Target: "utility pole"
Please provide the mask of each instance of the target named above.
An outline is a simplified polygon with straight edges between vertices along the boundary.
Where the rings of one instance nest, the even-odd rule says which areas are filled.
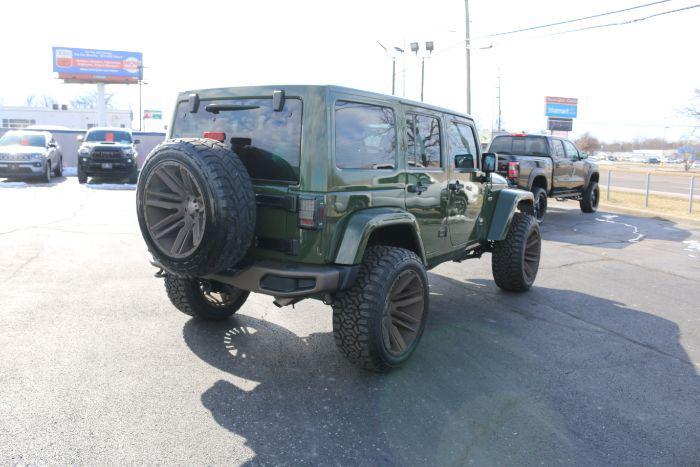
[[[468,0],[465,0],[465,42],[466,64],[466,95],[467,113],[471,115],[471,101],[470,78],[470,34],[469,7]]]
[[[498,101],[497,132],[501,133],[502,129],[502,125],[501,102],[501,71],[499,66],[497,81],[497,99]]]
[[[139,79],[138,83],[139,87],[139,131],[142,131],[143,114],[142,109],[142,79]]]

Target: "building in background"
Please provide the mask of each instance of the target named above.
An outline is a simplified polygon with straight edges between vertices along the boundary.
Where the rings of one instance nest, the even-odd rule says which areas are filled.
[[[31,126],[43,126],[60,127],[68,129],[88,129],[98,125],[98,109],[70,109],[65,105],[55,105],[51,108],[43,107],[18,107],[0,106],[0,128],[16,129]],[[107,126],[116,127],[131,128],[132,118],[132,112],[127,110],[106,109]]]

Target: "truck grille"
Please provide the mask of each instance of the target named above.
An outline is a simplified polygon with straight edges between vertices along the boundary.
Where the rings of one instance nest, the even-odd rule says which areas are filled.
[[[93,159],[97,161],[119,161],[123,159],[123,155],[121,149],[94,149],[92,155]]]

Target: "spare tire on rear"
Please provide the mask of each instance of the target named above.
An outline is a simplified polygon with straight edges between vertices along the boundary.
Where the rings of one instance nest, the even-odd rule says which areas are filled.
[[[146,160],[138,180],[137,191],[137,214],[141,232],[151,253],[169,272],[185,277],[200,277],[233,267],[242,260],[250,246],[254,236],[256,208],[252,183],[245,167],[237,155],[221,143],[208,139],[187,138],[168,140],[156,147]]]

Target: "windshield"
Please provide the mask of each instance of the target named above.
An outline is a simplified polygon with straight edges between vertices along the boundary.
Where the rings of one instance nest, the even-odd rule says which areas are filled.
[[[547,146],[545,137],[541,136],[497,136],[492,142],[488,152],[504,154],[511,154],[537,156],[548,156]]]
[[[131,134],[126,131],[100,130],[94,130],[88,132],[86,136],[85,141],[92,142],[113,142],[125,144],[128,144],[132,142]]]
[[[37,147],[46,147],[46,140],[44,135],[38,134],[30,134],[18,132],[8,132],[0,138],[0,146],[19,145]]]
[[[253,179],[297,182],[299,178],[302,103],[300,99],[286,98],[283,110],[276,113],[272,107],[272,99],[233,99],[206,101],[202,102],[197,113],[189,113],[189,102],[182,102],[178,106],[172,133],[172,138],[192,137],[201,138],[205,132],[223,132],[225,136],[225,144],[238,154]]]

